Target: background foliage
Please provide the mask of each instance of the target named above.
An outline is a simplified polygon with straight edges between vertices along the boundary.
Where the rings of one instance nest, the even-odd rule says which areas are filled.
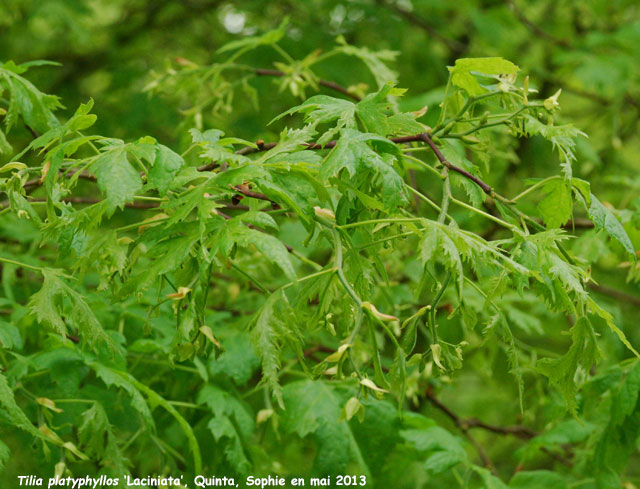
[[[11,488],[17,474],[206,474],[367,475],[370,487],[640,488],[638,445],[640,370],[634,353],[640,343],[637,327],[640,227],[638,140],[640,15],[635,2],[331,1],[178,2],[54,0],[7,0],[0,5],[0,154],[2,296],[0,300],[0,478]],[[326,150],[301,145],[334,141]]]

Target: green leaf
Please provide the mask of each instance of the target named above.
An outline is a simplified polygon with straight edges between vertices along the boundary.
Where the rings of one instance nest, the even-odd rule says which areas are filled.
[[[10,131],[12,127],[16,125],[18,116],[22,117],[25,124],[41,134],[59,124],[52,111],[61,107],[58,97],[42,93],[30,82],[19,75],[17,70],[11,70],[7,62],[0,69],[0,86],[4,82],[11,95],[8,112],[5,119],[6,130]]]
[[[313,472],[323,476],[343,473],[350,461],[355,462],[365,474],[369,474],[369,469],[363,459],[360,448],[346,420],[339,421],[342,409],[343,401],[332,388],[329,384],[321,381],[304,380],[288,384],[284,389],[283,393],[284,403],[286,407],[283,418],[285,428],[289,433],[294,432],[302,438],[312,435],[317,446]]]
[[[597,360],[599,355],[594,332],[590,322],[585,318],[581,316],[571,328],[571,333],[573,342],[568,352],[559,359],[543,359],[538,362],[538,369],[559,389],[568,410],[575,416],[577,415],[577,403],[576,399],[577,389],[575,381],[575,374],[579,364],[588,370]]]
[[[38,321],[46,324],[53,328],[58,334],[64,335],[68,332],[63,316],[67,318],[71,324],[78,328],[84,338],[93,346],[97,341],[103,342],[114,348],[113,342],[104,330],[92,310],[81,295],[65,283],[60,277],[60,272],[54,269],[44,268],[42,272],[44,279],[41,289],[30,297],[28,308],[37,317]],[[67,301],[69,306],[64,306]]]
[[[237,425],[240,433],[244,439],[248,439],[254,431],[255,425],[252,414],[246,405],[228,392],[212,384],[205,384],[198,394],[198,403],[207,405],[216,416],[222,417],[224,416],[231,417]]]
[[[207,426],[213,435],[216,442],[226,439],[224,446],[224,453],[227,460],[231,467],[237,472],[241,474],[245,474],[249,472],[251,465],[243,448],[241,439],[235,427],[229,418],[225,416],[219,417],[216,416],[211,419]]]
[[[277,161],[274,157],[289,153],[300,150],[305,143],[309,142],[312,137],[316,134],[315,128],[311,126],[306,126],[301,129],[286,129],[281,132],[277,145],[273,148],[265,152],[259,159],[254,161],[259,164],[269,161]]]
[[[247,227],[237,223],[236,225],[230,224],[228,230],[231,234],[232,238],[239,246],[244,247],[253,246],[269,260],[281,268],[287,278],[291,281],[296,281],[296,274],[291,261],[289,253],[283,243],[278,239],[268,234]]]
[[[626,419],[631,416],[636,412],[636,407],[640,398],[640,362],[636,361],[632,368],[628,372],[622,384],[614,397],[614,401],[611,406],[611,424],[614,426],[622,426]]]
[[[281,344],[286,341],[295,345],[299,348],[299,340],[297,331],[290,329],[289,324],[293,323],[292,318],[287,318],[287,322],[281,317],[292,313],[283,289],[280,290],[270,295],[250,323],[251,339],[256,352],[260,356],[264,381],[268,386],[281,407],[285,407],[282,396],[282,389],[279,382],[280,356]]]
[[[606,207],[591,193],[591,206],[588,208],[589,216],[598,230],[604,230],[611,238],[615,240],[630,254],[635,254],[634,246],[622,225],[610,210]]]
[[[207,425],[216,441],[224,443],[224,451],[225,457],[234,470],[241,474],[247,473],[251,467],[250,462],[243,446],[248,441],[254,430],[254,422],[252,417],[241,402],[226,392],[212,385],[205,385],[198,395],[198,402],[206,404],[212,411],[214,415]]]
[[[538,489],[543,487],[546,489],[568,489],[569,487],[567,479],[562,475],[558,473],[545,470],[537,470],[533,471],[521,471],[516,473],[509,483],[509,489]]]
[[[0,348],[9,350],[14,349],[18,350],[22,349],[23,345],[23,341],[21,336],[20,331],[16,326],[10,323],[0,320]]]
[[[96,176],[99,188],[106,194],[107,206],[107,215],[109,216],[113,214],[117,208],[123,209],[126,203],[133,201],[135,195],[142,187],[142,181],[139,173],[132,165],[128,159],[126,150],[124,146],[117,146],[116,148],[108,150],[98,157],[91,167],[91,172]]]
[[[218,55],[226,52],[235,51],[245,52],[257,48],[257,47],[275,44],[283,38],[286,32],[286,27],[288,24],[288,18],[284,18],[278,28],[270,31],[260,36],[246,37],[236,41],[229,42],[216,51]]]
[[[640,433],[640,405],[639,401],[640,385],[640,362],[636,361],[627,374],[619,388],[612,392],[608,422],[602,428],[589,465],[590,472],[595,475],[598,482],[598,487],[612,488],[620,486],[620,477],[628,463],[630,457],[636,449],[636,442]]]
[[[317,192],[316,188],[319,184],[315,176],[311,176],[308,172],[295,170],[285,173],[277,172],[273,172],[266,178],[259,181],[260,188],[272,201],[282,203],[295,212],[308,230],[315,224],[312,218],[313,212],[313,208],[322,200],[318,197],[327,197],[322,194],[327,192],[322,186],[323,191]]]
[[[526,448],[526,454],[535,455],[539,451],[540,447],[547,447],[551,448],[564,445],[581,442],[588,438],[594,430],[595,425],[581,422],[575,419],[568,420],[559,422],[548,431],[540,435],[535,437],[531,440]]]
[[[509,489],[505,484],[488,469],[484,467],[480,467],[473,464],[470,468],[477,474],[479,475],[486,488],[487,489]]]
[[[577,178],[572,178],[571,183],[574,189],[576,189],[579,194],[587,205],[587,206],[591,205],[591,198],[590,183],[584,180]]]
[[[64,125],[65,130],[68,132],[82,131],[92,126],[96,121],[98,117],[94,114],[89,114],[95,102],[91,99],[85,104],[80,104],[80,105],[74,114]]]
[[[176,175],[185,163],[181,156],[165,146],[161,145],[157,145],[155,157],[148,175],[148,181],[152,188],[156,188],[161,196],[164,196],[170,187],[173,180]]]
[[[402,437],[413,449],[426,456],[424,468],[434,474],[439,474],[467,461],[467,455],[461,440],[435,424],[433,420],[414,413],[406,413],[405,423],[406,429],[400,432]]]
[[[274,293],[269,296],[256,315],[255,319],[251,322],[251,340],[255,349],[261,360],[262,366],[262,373],[264,380],[271,390],[280,407],[284,407],[284,402],[282,398],[282,388],[278,379],[278,372],[280,369],[280,354],[279,330],[285,327],[281,319],[276,317],[276,305],[279,300],[287,300],[282,293]]]
[[[138,411],[145,422],[150,428],[155,429],[155,423],[148,404],[135,384],[128,379],[128,374],[124,375],[108,366],[85,356],[85,363],[95,371],[97,377],[101,379],[108,387],[113,386],[120,388],[127,392],[131,397],[131,405]]]
[[[393,83],[387,82],[378,92],[370,94],[363,98],[356,106],[356,115],[365,132],[378,134],[385,137],[397,133],[408,133],[415,134],[423,131],[425,129],[419,124],[408,114],[398,113],[388,117],[385,113],[392,109],[392,103],[388,101],[390,96],[398,96],[403,94],[405,90],[401,89],[395,88]]]
[[[292,108],[276,117],[271,122],[276,121],[287,115],[291,115],[295,113],[305,113],[304,121],[311,127],[316,128],[321,124],[337,123],[319,138],[318,143],[322,145],[330,141],[343,129],[357,129],[356,119],[361,125],[365,132],[373,133],[383,136],[394,134],[414,134],[424,131],[424,127],[416,121],[411,114],[399,113],[389,116],[385,113],[390,110],[392,105],[388,100],[390,96],[403,94],[405,90],[394,88],[394,83],[388,82],[379,91],[368,95],[356,104],[346,100],[323,95],[313,96],[302,104]]]
[[[521,413],[524,414],[524,382],[517,349],[515,343],[514,336],[505,317],[501,316],[499,320],[501,327],[499,332],[506,344],[506,353],[509,361],[510,373],[514,374],[518,391],[519,404]]]
[[[115,475],[121,476],[129,473],[126,463],[125,455],[119,445],[118,440],[113,431],[113,427],[109,421],[107,414],[104,408],[100,403],[96,402],[89,409],[82,413],[78,429],[78,438],[84,451],[88,456],[100,460],[101,465],[111,468],[111,473]]]
[[[220,139],[224,135],[223,131],[212,129],[202,132],[194,128],[189,131],[192,136],[193,143],[200,143],[202,150],[200,154],[200,158],[211,161],[214,161],[220,164],[227,162],[237,165],[249,162],[249,158],[235,153],[232,144],[239,142],[249,146],[255,147],[255,145],[246,141],[228,138]]]
[[[8,154],[12,153],[13,149],[11,145],[8,141],[4,132],[1,128],[0,130],[0,155],[3,154]]]
[[[318,95],[310,98],[303,103],[290,109],[274,118],[269,124],[270,124],[286,116],[296,113],[301,113],[305,114],[304,121],[314,128],[320,124],[326,124],[337,120],[336,125],[331,129],[325,132],[322,137],[318,140],[318,144],[325,144],[331,140],[343,128],[347,128],[356,129],[355,116],[356,105],[353,102],[324,95]]]
[[[531,272],[504,254],[493,243],[489,243],[479,236],[457,228],[453,225],[445,225],[436,221],[425,219],[421,221],[423,227],[419,250],[419,256],[424,266],[433,261],[442,263],[457,279],[458,290],[462,293],[464,274],[462,258],[474,267],[481,263],[490,263],[501,268],[505,268],[520,275],[529,276]]]
[[[246,224],[250,224],[254,226],[258,226],[264,229],[270,229],[275,231],[279,231],[279,227],[276,221],[270,215],[265,212],[257,211],[247,211],[231,219],[234,222],[240,222]]]
[[[6,465],[6,464],[9,460],[11,455],[11,453],[8,446],[1,441],[0,442],[0,472],[1,472],[5,469]]]
[[[449,67],[449,71],[451,76],[451,83],[456,86],[463,89],[472,97],[484,94],[489,90],[480,84],[477,77],[481,77],[487,75],[500,75],[517,74],[519,70],[518,66],[500,57],[489,57],[485,58],[462,58],[456,60],[454,67]]]
[[[12,425],[30,434],[36,438],[44,440],[49,440],[47,436],[46,436],[32,424],[20,407],[16,403],[12,389],[10,388],[4,375],[0,372],[0,404],[4,409]]]
[[[374,134],[362,133],[349,129],[344,129],[335,147],[327,156],[320,171],[320,177],[326,180],[330,177],[337,176],[345,169],[351,178],[358,172],[366,169],[373,174],[373,183],[382,189],[382,199],[388,209],[394,209],[407,200],[404,194],[404,182],[402,178],[393,167],[393,160],[390,154],[385,158],[374,151],[367,143],[378,143],[382,149],[386,149],[392,153],[396,152],[395,144],[384,138]]]
[[[576,266],[568,263],[554,253],[548,254],[549,262],[552,266],[548,270],[549,274],[557,281],[553,285],[561,285],[566,292],[573,292],[579,303],[584,303],[587,299],[588,294],[583,285],[585,279],[585,275],[583,270]]]
[[[598,305],[593,299],[589,297],[587,303],[590,309],[590,312],[597,315],[604,320],[608,327],[617,335],[619,339],[636,357],[640,357],[640,353],[633,347],[622,330],[615,324],[612,314],[607,311]]]
[[[397,76],[392,70],[388,68],[387,63],[395,60],[399,53],[395,51],[385,50],[372,51],[365,47],[359,47],[348,45],[344,37],[340,36],[337,42],[341,45],[337,49],[345,54],[357,57],[366,65],[376,81],[379,89],[389,82],[395,83],[397,80]]]
[[[538,204],[538,209],[546,225],[552,228],[560,228],[571,218],[573,206],[571,194],[571,187],[566,181],[559,179],[553,179],[546,183],[543,187],[546,194],[545,198]]]
[[[42,220],[31,204],[22,193],[23,189],[16,189],[14,185],[19,181],[16,179],[12,179],[6,191],[8,195],[11,208],[14,212],[16,212],[19,218],[24,217],[37,224],[41,224]]]
[[[576,158],[574,151],[576,146],[576,141],[579,136],[588,137],[585,133],[581,131],[569,124],[562,125],[550,124],[545,124],[536,118],[528,114],[523,115],[524,129],[524,133],[528,135],[539,135],[551,142],[553,146],[560,154],[560,163],[564,174],[567,180],[571,182],[572,176],[572,171],[571,164]]]

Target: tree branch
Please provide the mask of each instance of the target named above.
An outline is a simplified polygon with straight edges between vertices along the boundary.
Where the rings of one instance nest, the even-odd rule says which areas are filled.
[[[92,181],[96,181],[96,177],[90,174],[86,171],[82,171],[74,169],[72,169],[67,172],[65,176],[69,178],[78,173],[79,173],[78,177],[82,179],[90,180]],[[25,182],[23,188],[29,188],[41,186],[43,182],[41,178],[36,178]]]
[[[470,426],[446,406],[440,402],[429,387],[426,392],[426,398],[438,409],[451,419],[464,435],[474,446],[485,466],[491,470],[494,475],[498,474],[491,460],[485,450],[469,431]]]
[[[415,135],[388,138],[389,140],[397,144],[416,142],[423,142],[428,144],[440,162],[450,170],[456,172],[475,183],[487,194],[491,196],[496,196],[491,186],[487,184],[479,178],[467,171],[449,162],[444,156],[427,133],[420,133]],[[268,150],[273,148],[278,144],[274,142],[266,143],[257,144],[258,148],[250,147],[241,148],[237,153],[245,155]],[[323,145],[316,143],[306,143],[303,145],[312,150],[331,149],[335,147],[337,143],[335,139]]]
[[[256,192],[249,190],[246,186],[242,185],[238,185],[234,186],[230,184],[230,188],[242,194],[243,196],[255,199],[262,200],[266,201],[270,203],[273,210],[278,210],[282,207],[277,203],[273,201],[267,196],[265,194]]]
[[[447,161],[444,156],[427,133],[419,133],[420,140],[428,144],[440,162],[450,170],[458,173],[477,184],[486,194],[493,196],[494,194],[492,187],[487,184],[477,177],[465,170]]]
[[[351,92],[345,87],[335,82],[322,79],[317,80],[319,85],[324,86],[340,93],[356,101],[360,101],[361,97]],[[283,77],[288,74],[280,70],[270,69],[264,69],[260,68],[255,70],[256,75],[263,76],[268,76]]]
[[[425,395],[432,405],[449,417],[460,430],[475,447],[486,466],[490,468],[495,472],[490,460],[483,448],[468,432],[471,428],[480,428],[493,433],[503,435],[510,435],[525,440],[530,440],[539,434],[535,431],[523,425],[499,426],[485,423],[475,418],[465,419],[461,418],[439,400],[435,395],[431,388],[428,388]],[[546,447],[540,447],[540,450],[547,454],[559,462],[570,467],[573,466],[573,462],[567,458],[559,454],[553,452]],[[563,446],[566,452],[570,452],[567,446]]]
[[[531,429],[527,427],[519,425],[507,426],[498,426],[485,423],[475,418],[471,418],[463,421],[463,423],[469,428],[480,428],[497,434],[506,435],[512,435],[520,439],[528,440],[538,435],[537,433]]]
[[[401,144],[413,142],[424,142],[430,147],[440,162],[451,171],[453,171],[476,183],[485,193],[491,196],[495,196],[492,187],[471,173],[451,163],[447,160],[428,134],[426,132],[414,135],[389,138],[389,140],[397,144]],[[260,139],[256,144],[256,147],[246,147],[236,151],[236,154],[245,155],[269,150],[277,146],[277,142],[266,143]],[[237,186],[232,188],[248,197],[255,198],[272,202],[272,207],[278,204],[271,201],[266,195],[258,193]],[[310,149],[316,150],[333,148],[337,145],[337,140],[332,140],[323,145],[316,143],[306,143],[303,145]],[[199,167],[198,171],[208,171],[219,166],[217,162],[213,161]],[[43,182],[39,179],[34,179],[25,183],[24,188],[40,186]],[[87,172],[83,170],[78,177],[96,181],[95,177]],[[79,172],[79,170],[71,170],[65,175],[69,177]]]
[[[609,296],[621,301],[638,306],[640,306],[640,298],[636,296],[627,293],[604,285],[598,285],[591,282],[588,285],[588,287],[596,292]]]

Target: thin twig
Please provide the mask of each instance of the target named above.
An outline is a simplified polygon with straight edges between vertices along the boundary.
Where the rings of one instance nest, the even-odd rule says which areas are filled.
[[[83,171],[75,169],[70,169],[65,175],[68,179],[78,173],[78,178],[94,181],[96,181],[96,176],[92,175],[87,171]],[[37,187],[43,184],[43,180],[40,178],[36,178],[26,182],[23,186],[25,188]]]
[[[454,423],[474,446],[478,452],[485,465],[495,470],[492,466],[489,458],[481,445],[470,435],[469,430],[473,428],[479,428],[499,435],[512,436],[525,440],[529,440],[539,435],[537,432],[525,426],[520,425],[500,426],[485,423],[475,418],[465,419],[461,418],[439,400],[430,387],[425,395],[432,405],[441,411],[454,422]],[[564,456],[556,453],[544,446],[539,449],[559,462],[569,467],[573,466],[573,462]],[[563,449],[570,455],[570,446],[563,445]]]
[[[30,132],[34,139],[37,139],[39,136],[38,132],[25,122],[24,125],[26,129]]]
[[[468,428],[480,428],[497,434],[510,435],[526,440],[528,440],[538,435],[535,431],[527,427],[519,425],[505,426],[499,426],[485,423],[475,418],[471,418],[463,421]]]
[[[588,285],[588,287],[596,292],[609,296],[621,301],[638,306],[640,306],[640,297],[635,296],[619,290],[603,285],[598,285],[591,282]]]
[[[348,89],[337,83],[332,81],[321,79],[317,81],[319,85],[324,86],[340,93],[356,101],[360,101],[361,97],[349,91]],[[255,71],[256,75],[263,76],[270,76],[283,77],[288,74],[280,70],[270,69],[256,69]]]
[[[303,355],[305,358],[311,356],[315,353],[319,352],[326,353],[331,353],[335,352],[335,349],[329,347],[324,345],[317,345],[304,350]]]
[[[229,185],[232,189],[242,194],[243,196],[259,200],[263,200],[269,202],[270,202],[271,206],[273,210],[277,210],[282,209],[280,205],[270,199],[269,197],[262,193],[252,191],[242,185],[235,185],[237,186]]]
[[[451,163],[447,160],[428,134],[426,133],[422,133],[416,136],[422,141],[428,144],[440,162],[450,170],[460,174],[475,183],[488,195],[494,195],[493,188],[474,175],[463,169]]]
[[[465,436],[474,446],[485,466],[490,469],[493,474],[497,475],[496,469],[488,455],[482,446],[469,431],[470,426],[467,425],[465,421],[458,416],[446,406],[439,401],[430,388],[426,392],[426,397],[431,403],[448,417],[449,417]]]

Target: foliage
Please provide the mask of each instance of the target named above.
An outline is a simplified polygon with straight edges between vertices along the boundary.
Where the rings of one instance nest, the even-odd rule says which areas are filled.
[[[299,43],[302,14],[290,20],[265,9],[266,28],[223,39],[214,32],[215,54],[206,58],[197,34],[185,40],[185,52],[148,55],[141,36],[135,48],[155,69],[129,86],[113,84],[113,91],[99,90],[102,71],[88,77],[98,88],[88,97],[59,97],[80,81],[83,62],[73,46],[32,48],[63,64],[23,60],[9,40],[1,42],[16,59],[0,63],[0,191],[4,194],[0,222],[2,286],[0,332],[0,477],[12,483],[17,475],[198,475],[366,476],[369,487],[562,488],[637,487],[640,369],[635,322],[639,298],[618,288],[637,289],[640,225],[637,178],[624,180],[638,136],[620,126],[636,123],[633,60],[638,22],[631,7],[583,6],[576,24],[567,20],[579,7],[542,1],[529,6],[533,14],[556,12],[554,23],[541,29],[518,8],[485,7],[470,1],[463,4],[475,12],[473,41],[461,43],[462,14],[458,11],[444,34],[403,3],[367,2],[336,4],[324,30],[339,36],[330,43],[316,33]],[[155,7],[151,3],[43,2],[41,9],[58,14],[47,26],[74,25],[74,39],[120,15],[143,17],[141,30],[177,23],[181,15],[217,15],[232,33],[234,20],[251,18],[265,3]],[[352,24],[356,11],[369,23],[378,23],[382,10],[395,12],[392,29],[416,24],[436,40],[417,72],[405,58],[415,54],[404,42],[377,46]],[[28,2],[8,2],[3,22],[19,36],[41,27],[43,12]],[[519,53],[500,36],[514,24],[533,46]],[[110,37],[125,60],[131,53],[120,45],[138,34],[111,26]],[[92,39],[98,65],[109,65],[108,42]],[[146,121],[137,125],[126,116],[130,99]],[[296,8],[316,17],[314,1]],[[488,30],[499,42],[496,49],[486,48]],[[598,123],[583,114],[597,105]],[[602,66],[609,66],[613,81],[601,77]],[[159,61],[170,54],[178,56],[164,68]],[[435,13],[444,17],[448,8],[436,2]],[[546,63],[538,63],[544,50],[553,50]],[[35,20],[21,31],[22,17]]]

